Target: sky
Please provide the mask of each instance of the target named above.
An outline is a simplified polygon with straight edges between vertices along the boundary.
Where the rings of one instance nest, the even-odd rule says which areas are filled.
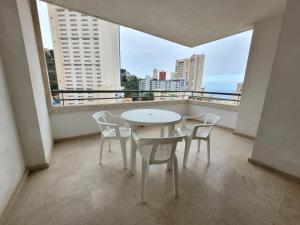
[[[151,75],[154,68],[161,70],[167,71],[167,78],[170,73],[175,71],[175,63],[177,59],[187,58],[194,54],[205,54],[204,73],[204,84],[210,87],[210,90],[219,91],[224,91],[221,86],[230,85],[230,90],[235,88],[237,83],[243,82],[250,46],[252,35],[252,30],[244,32],[202,45],[192,48],[184,46],[132,29],[120,25],[120,48],[121,68],[125,69],[132,74],[142,78],[147,75]],[[52,48],[52,44],[49,20],[46,3],[38,1],[38,6],[43,42],[45,48]]]

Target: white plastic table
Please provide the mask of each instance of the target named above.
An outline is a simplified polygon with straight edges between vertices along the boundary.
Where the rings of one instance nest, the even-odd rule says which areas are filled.
[[[136,127],[140,125],[147,126],[160,126],[161,128],[160,136],[163,137],[164,135],[164,127],[168,125],[168,136],[170,136],[174,133],[175,124],[181,120],[181,115],[177,113],[170,111],[166,110],[150,109],[137,109],[135,110],[130,110],[125,112],[121,114],[121,117],[130,124],[133,133],[134,130],[135,132]],[[130,167],[130,171],[133,175],[134,174],[136,167],[136,149],[134,145],[133,137],[131,137],[131,148]]]

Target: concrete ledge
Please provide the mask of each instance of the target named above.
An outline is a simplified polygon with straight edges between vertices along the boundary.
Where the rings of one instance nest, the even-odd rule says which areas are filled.
[[[232,111],[237,112],[238,110],[238,106],[222,104],[206,102],[201,101],[197,100],[187,100],[189,104],[198,105],[205,107],[209,107],[213,108],[222,109],[228,111]]]
[[[29,173],[29,170],[27,169],[25,169],[25,171],[20,181],[14,191],[12,195],[9,200],[8,204],[6,206],[2,215],[0,215],[0,224],[5,224],[6,221],[10,213],[18,198],[20,194],[23,187],[24,186]]]
[[[246,138],[253,139],[254,141],[255,138],[256,137],[244,134],[234,131],[233,130],[233,134]]]
[[[168,105],[181,104],[185,104],[189,101],[187,100],[184,99],[180,100],[169,100],[149,101],[136,102],[122,103],[113,103],[105,104],[85,105],[64,106],[53,106],[50,111],[50,114],[62,113],[71,112],[92,111],[109,110],[117,109],[130,108],[147,106]]]
[[[248,158],[248,162],[256,166],[258,166],[262,168],[266,169],[273,173],[288,179],[297,183],[300,184],[300,178],[293,175],[292,175],[280,170],[273,167],[265,164],[266,163],[263,163],[251,158]]]

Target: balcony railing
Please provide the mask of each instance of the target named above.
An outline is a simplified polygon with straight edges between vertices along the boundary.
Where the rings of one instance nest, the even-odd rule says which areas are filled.
[[[89,102],[104,100],[124,100],[125,103],[126,100],[135,101],[164,100],[177,99],[191,99],[200,101],[234,105],[238,106],[241,98],[241,93],[216,92],[194,91],[151,91],[129,90],[51,90],[54,105],[64,105],[68,102],[72,102],[77,101],[81,102],[84,101],[91,101]],[[71,93],[72,94],[82,95],[93,94],[97,96],[89,97],[91,96],[86,97],[82,96],[78,97],[70,97]]]

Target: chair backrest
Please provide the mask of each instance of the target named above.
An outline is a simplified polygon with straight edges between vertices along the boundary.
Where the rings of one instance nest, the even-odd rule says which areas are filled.
[[[183,136],[173,137],[153,138],[137,138],[136,134],[133,135],[134,138],[138,143],[139,148],[147,148],[151,151],[149,161],[150,164],[160,164],[169,162],[169,161],[174,159],[177,143],[183,140]]]
[[[107,129],[110,128],[107,124],[106,126],[107,123],[111,123],[112,113],[111,113],[107,111],[99,111],[101,112],[97,112],[92,115],[93,117],[99,125],[101,132],[102,132]]]
[[[202,120],[204,124],[210,124],[215,125],[220,119],[220,117],[218,115],[210,113],[205,113],[200,115],[200,119]]]

